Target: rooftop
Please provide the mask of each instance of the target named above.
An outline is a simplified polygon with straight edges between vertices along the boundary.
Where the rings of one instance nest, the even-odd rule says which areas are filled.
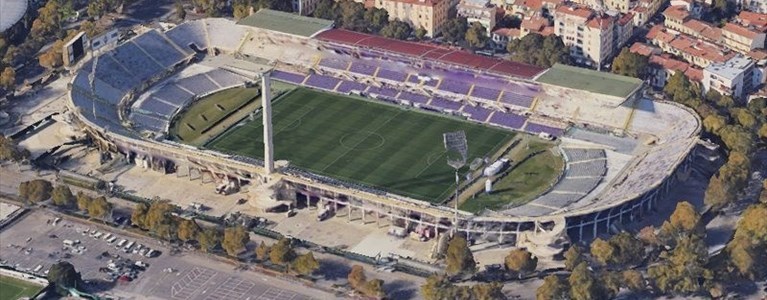
[[[690,66],[688,63],[674,59],[666,55],[651,55],[649,62],[660,66],[664,69],[669,70],[680,71],[685,72]]]
[[[730,23],[725,24],[723,28],[724,31],[732,33],[736,35],[744,37],[748,39],[753,39],[757,37],[758,35],[763,34],[763,33],[730,22]]]
[[[549,23],[548,19],[539,16],[535,16],[535,17],[526,18],[522,21],[521,26],[521,28],[523,28],[533,32],[541,32],[544,28],[545,27],[549,25]]]
[[[677,20],[685,20],[688,16],[689,18],[689,13],[685,7],[680,5],[676,6],[669,6],[663,13],[663,15],[667,18],[669,18]]]
[[[238,24],[280,32],[305,37],[312,37],[318,33],[331,28],[333,24],[333,21],[296,15],[296,14],[267,9],[262,9],[257,12],[247,17],[240,20]]]
[[[703,70],[696,68],[692,68],[692,67],[687,69],[684,73],[687,78],[691,81],[698,82],[702,82],[703,80]]]
[[[662,52],[659,48],[639,42],[635,42],[630,48],[630,52],[638,54],[644,56],[649,56],[654,54],[658,54]]]
[[[515,28],[500,28],[494,31],[493,32],[493,33],[501,36],[510,37],[519,37],[520,35],[520,30]]]
[[[557,8],[556,11],[559,14],[565,14],[579,17],[588,19],[587,18],[591,17],[594,12],[590,9],[586,7],[583,7],[575,5],[564,5]]]
[[[587,69],[559,64],[556,64],[551,68],[535,80],[546,84],[561,86],[567,88],[584,90],[595,93],[624,98],[629,97],[642,84],[642,80],[635,78]]]
[[[723,78],[732,79],[736,77],[748,68],[753,65],[753,61],[746,57],[738,55],[730,59],[723,63],[713,63],[704,69],[705,71],[716,75]]]
[[[738,16],[738,19],[743,25],[748,26],[754,26],[758,28],[762,31],[767,30],[767,15],[747,11],[743,10]]]

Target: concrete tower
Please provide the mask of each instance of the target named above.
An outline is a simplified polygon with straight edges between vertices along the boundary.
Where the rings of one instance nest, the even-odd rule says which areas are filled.
[[[272,135],[272,115],[271,102],[270,71],[262,74],[262,111],[264,132],[263,130],[264,138],[264,164],[267,174],[273,173],[274,169],[273,144]]]

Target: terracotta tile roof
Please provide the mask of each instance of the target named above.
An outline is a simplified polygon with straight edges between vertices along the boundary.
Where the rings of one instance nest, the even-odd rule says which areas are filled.
[[[635,42],[630,48],[630,52],[638,54],[644,56],[649,56],[657,53],[661,53],[662,52],[659,48],[639,42]]]
[[[680,5],[681,6],[671,6],[666,9],[663,13],[663,15],[667,18],[669,18],[677,20],[684,20],[689,17],[689,13],[685,7]]]
[[[512,37],[519,37],[520,35],[520,30],[515,28],[501,28],[494,31],[493,32],[493,33],[501,36]]]
[[[734,23],[727,23],[723,28],[724,31],[729,32],[736,35],[744,37],[749,39],[753,39],[760,34],[760,33],[754,30],[738,25]]]
[[[632,11],[640,13],[644,13],[648,11],[649,10],[645,7],[639,6],[632,8]]]
[[[762,14],[746,11],[741,11],[738,18],[743,25],[748,26],[753,26],[757,27],[761,32],[767,30],[767,14]]]
[[[555,31],[555,30],[554,26],[547,26],[539,33],[543,36],[545,36],[554,35]]]
[[[572,5],[565,5],[558,7],[556,11],[557,13],[566,14],[583,18],[588,18],[594,14],[594,12],[590,9],[589,8]]]
[[[386,0],[389,1],[401,3],[418,5],[429,6],[434,6],[438,4],[440,2],[446,0]]]
[[[654,39],[663,31],[664,31],[664,27],[661,25],[655,25],[649,30],[645,37],[649,40],[653,40]]]
[[[618,19],[617,23],[622,26],[624,26],[630,23],[632,23],[633,17],[634,19],[634,14],[630,12],[624,14]]]
[[[547,4],[557,6],[564,3],[566,1],[564,0],[542,0],[542,2],[547,3]]]
[[[710,29],[712,26],[705,22],[695,19],[689,19],[683,23],[683,27],[684,26],[690,29],[695,32],[702,32],[707,29]]]
[[[757,60],[762,60],[767,59],[767,51],[763,49],[754,49],[747,53],[747,55],[751,58]]]
[[[676,34],[673,34],[667,31],[663,25],[656,25],[647,33],[646,38],[650,40],[656,40],[665,43],[670,43],[676,38]]]
[[[542,5],[542,0],[516,0],[514,4],[518,6],[528,7],[529,8],[533,10],[539,10],[542,8],[543,4]]]
[[[701,35],[705,38],[716,42],[721,41],[722,35],[722,29],[720,28],[715,27],[711,27],[707,29],[706,29],[701,32]]]
[[[598,16],[591,19],[587,22],[587,26],[597,29],[605,30],[611,27],[613,23],[613,19],[609,16],[605,15],[603,16]]]
[[[690,81],[698,82],[702,82],[703,80],[703,70],[695,68],[688,68],[684,73]]]
[[[649,60],[650,63],[655,64],[666,70],[669,70],[685,72],[690,66],[688,63],[678,60],[672,58],[667,55],[652,55]]]
[[[521,24],[521,28],[523,28],[533,32],[540,32],[544,29],[543,28],[549,25],[549,23],[548,19],[542,17],[537,16],[524,19]]]

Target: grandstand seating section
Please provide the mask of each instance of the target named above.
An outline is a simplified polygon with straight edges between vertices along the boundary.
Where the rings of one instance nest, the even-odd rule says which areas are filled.
[[[492,115],[489,123],[499,126],[520,130],[524,125],[526,121],[526,117],[512,113],[508,113],[497,111]]]
[[[364,84],[360,83],[351,81],[347,81],[343,80],[336,90],[337,92],[342,93],[348,93],[354,90],[361,92],[365,90],[368,87]]]
[[[190,50],[184,50],[187,52],[181,52],[177,47],[172,44],[156,30],[151,30],[137,37],[132,41],[143,50],[163,67],[168,68],[172,67],[176,64],[192,54]]]
[[[245,30],[239,26],[235,26],[234,21],[221,18],[210,18],[204,20],[210,45],[229,52],[236,51],[245,35]]]
[[[525,131],[535,134],[538,134],[542,132],[547,133],[553,136],[561,136],[563,133],[563,129],[545,125],[536,123],[531,121],[532,122],[528,122],[525,128]]]
[[[144,82],[165,71],[165,68],[154,61],[141,50],[135,43],[127,42],[122,45],[111,52],[114,59],[131,74],[135,77],[138,82]]]
[[[179,87],[186,90],[191,92],[195,95],[200,95],[214,91],[220,88],[206,76],[203,74],[198,74],[184,79],[176,83]]]
[[[181,24],[165,32],[166,35],[177,45],[185,49],[189,49],[189,44],[194,44],[199,49],[206,49],[208,45],[206,30],[204,22],[200,20],[195,21],[189,21]]]

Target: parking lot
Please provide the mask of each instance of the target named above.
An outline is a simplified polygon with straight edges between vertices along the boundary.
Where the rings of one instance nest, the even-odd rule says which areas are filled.
[[[248,271],[235,270],[234,266],[218,262],[201,254],[182,252],[171,256],[169,249],[156,240],[120,234],[105,227],[97,227],[86,222],[62,220],[53,225],[56,215],[42,211],[36,211],[26,215],[0,232],[0,262],[22,271],[35,272],[43,277],[52,264],[59,260],[70,261],[89,284],[88,291],[117,298],[182,299],[197,299],[201,300],[216,299],[278,299],[283,300],[295,299],[328,298],[332,296],[303,287],[296,289],[297,283],[292,283]],[[150,259],[138,251],[132,252],[139,244],[156,252]],[[130,241],[134,244],[126,253],[125,248]],[[118,250],[116,246],[122,239],[126,240]],[[140,267],[134,267],[138,261],[142,262]]]

